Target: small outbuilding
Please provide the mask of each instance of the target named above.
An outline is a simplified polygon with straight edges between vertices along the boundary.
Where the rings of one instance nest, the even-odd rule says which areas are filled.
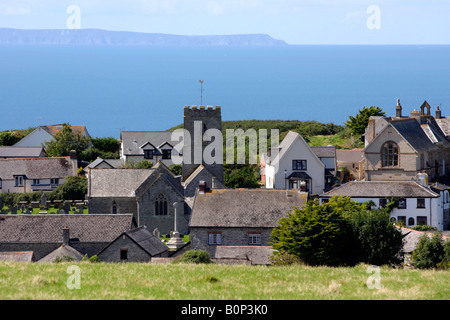
[[[144,227],[139,227],[137,228],[121,233],[122,234],[100,251],[97,255],[102,262],[149,262],[152,257],[168,257],[169,253],[169,248],[164,244],[162,240],[153,235],[154,234]]]

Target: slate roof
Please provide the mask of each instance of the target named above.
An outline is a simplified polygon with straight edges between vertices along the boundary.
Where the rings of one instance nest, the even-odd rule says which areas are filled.
[[[335,158],[336,156],[336,147],[334,146],[311,146],[312,151],[320,158]]]
[[[419,152],[434,149],[434,144],[422,129],[419,123],[416,119],[412,118],[407,118],[409,119],[396,120],[389,122],[399,133],[415,150]]]
[[[337,149],[336,152],[337,162],[357,162],[362,160],[363,158],[363,149]]]
[[[190,227],[276,227],[280,218],[285,217],[288,211],[292,211],[294,206],[300,208],[306,203],[306,194],[302,194],[294,190],[256,189],[214,189],[209,192],[202,194],[197,193],[195,199],[190,223]]]
[[[144,250],[152,256],[154,256],[164,252],[168,251],[169,249],[162,241],[154,236],[153,233],[144,227],[138,227],[140,228],[133,229],[125,232],[125,236],[126,235],[137,244]]]
[[[121,134],[122,147],[122,151],[123,155],[143,155],[144,153],[142,148],[139,148],[147,143],[147,142],[156,147],[161,146],[166,142],[173,146],[177,145],[180,142],[171,140],[172,131],[122,131]]]
[[[419,239],[424,235],[425,235],[429,238],[431,238],[434,234],[435,233],[428,232],[424,232],[411,229],[402,227],[400,228],[402,233],[404,242],[403,251],[407,253],[412,253],[412,251],[416,249]],[[444,241],[450,241],[450,237],[444,236],[442,237]]]
[[[17,158],[38,157],[45,156],[44,152],[42,147],[37,147],[17,146],[0,146],[0,158]]]
[[[77,161],[70,160],[70,157],[54,157],[50,158],[43,157],[39,158],[22,158],[0,159],[0,178],[5,179],[13,179],[15,175],[26,175],[28,179],[64,178],[68,176],[72,176],[77,174]]]
[[[10,252],[0,252],[0,261],[5,261],[24,262],[33,262],[34,260],[34,255],[33,251],[12,251]]]
[[[93,169],[89,170],[89,188],[88,193],[89,197],[132,197],[136,196],[135,192],[140,185],[156,170],[152,168],[150,169]]]
[[[62,245],[56,249],[45,256],[38,261],[38,263],[49,262],[55,262],[56,259],[59,258],[63,259],[68,258],[72,259],[74,261],[80,261],[84,258],[83,254],[78,251],[72,247],[70,246],[66,246]]]
[[[61,215],[51,214],[21,215],[0,215],[0,243],[63,243],[63,228],[67,226],[70,230],[70,235],[71,239],[76,238],[81,242],[110,242],[122,233],[131,229],[135,225],[132,214],[63,214]]]
[[[124,163],[125,162],[121,159],[107,159],[97,158],[97,159],[93,161],[84,168],[83,171],[87,172],[89,168],[90,169],[93,169],[97,167],[99,165],[103,163],[105,163],[110,166],[111,170],[113,168],[117,168],[121,167]]]
[[[450,117],[444,117],[446,118],[436,119],[435,119],[437,124],[438,124],[441,129],[445,134],[446,136],[450,136]]]
[[[322,198],[328,198],[334,196],[344,196],[358,198],[398,197],[413,198],[428,198],[439,197],[439,195],[427,188],[420,185],[414,181],[353,181],[342,185],[319,196]]]

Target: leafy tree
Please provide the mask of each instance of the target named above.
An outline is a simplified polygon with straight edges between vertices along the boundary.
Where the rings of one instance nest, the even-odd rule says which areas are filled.
[[[93,146],[99,150],[106,153],[115,153],[119,151],[120,147],[120,140],[117,139],[113,137],[106,137],[102,138],[93,138],[92,141]]]
[[[75,150],[77,153],[77,155],[81,155],[82,151],[86,150],[90,144],[90,139],[80,133],[74,133],[69,123],[64,123],[62,130],[54,135],[54,139],[46,143],[45,148],[47,156],[51,157],[66,156],[70,155],[71,150]]]
[[[436,233],[430,238],[425,234],[420,237],[417,246],[412,255],[412,259],[415,267],[421,269],[435,268],[443,261],[445,256],[444,245],[441,233]]]
[[[226,187],[231,188],[259,188],[258,179],[258,167],[255,165],[224,165],[224,182]]]
[[[308,202],[304,209],[294,209],[293,213],[288,213],[287,217],[280,219],[279,226],[273,229],[271,237],[273,248],[279,251],[275,255],[291,255],[310,265],[328,265],[332,266],[347,265],[354,265],[361,262],[376,264],[397,264],[401,262],[403,245],[401,233],[389,222],[389,213],[385,210],[370,210],[371,203],[357,203],[346,197],[332,197],[328,203],[320,205],[318,199]],[[281,260],[275,257],[275,261]]]
[[[72,200],[83,200],[87,192],[87,178],[83,177],[73,176],[68,176],[63,184],[60,185],[48,195],[49,199]]]
[[[354,214],[352,218],[354,229],[353,235],[355,236],[354,243],[358,249],[357,253],[359,262],[362,262],[375,265],[397,265],[401,263],[403,259],[403,239],[401,231],[394,226],[390,221],[390,214],[388,210],[384,209],[380,210],[365,210]]]
[[[374,106],[368,107],[365,106],[364,108],[359,110],[359,113],[354,117],[349,115],[349,120],[344,123],[351,131],[354,136],[362,138],[371,116],[384,116],[385,112],[379,107]]]
[[[280,253],[287,253],[299,258],[304,262],[310,265],[328,265],[335,266],[353,264],[351,256],[352,251],[352,229],[350,221],[348,217],[351,213],[366,207],[361,204],[355,203],[348,198],[340,197],[330,199],[328,203],[320,205],[318,199],[308,202],[304,209],[294,208],[293,213],[288,213],[287,217],[280,219],[279,226],[273,229],[271,237],[272,247]]]

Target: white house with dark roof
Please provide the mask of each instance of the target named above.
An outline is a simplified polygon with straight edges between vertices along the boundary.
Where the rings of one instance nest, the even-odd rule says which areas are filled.
[[[14,146],[19,147],[25,147],[23,146],[32,147],[43,147],[48,142],[53,140],[55,135],[62,130],[64,124],[58,124],[54,125],[39,126],[15,144]],[[91,138],[85,126],[71,126],[72,131],[86,137]]]
[[[294,189],[307,192],[310,194],[322,194],[325,188],[325,172],[326,166],[319,158],[299,133],[290,131],[279,145],[277,149],[271,148],[270,153],[264,157],[265,187],[269,189]]]
[[[78,172],[78,160],[70,157],[58,157],[20,158],[0,159],[0,193],[5,192],[18,192],[49,191],[53,190],[59,185],[63,183],[68,176],[76,176]]]
[[[448,188],[442,195],[431,188],[423,185],[415,181],[353,181],[342,185],[319,196],[321,203],[326,203],[332,196],[342,196],[349,197],[353,200],[360,203],[372,201],[376,208],[383,208],[392,199],[397,200],[398,206],[392,210],[391,215],[392,219],[403,224],[407,227],[419,225],[430,225],[440,230],[444,230],[448,229],[448,209],[449,205]],[[443,221],[446,221],[446,226]]]
[[[169,166],[175,163],[181,163],[182,155],[181,151],[174,148],[179,142],[171,140],[172,132],[170,131],[121,131],[121,139],[120,157],[123,162],[139,162],[146,160],[155,163],[160,161],[167,166]]]

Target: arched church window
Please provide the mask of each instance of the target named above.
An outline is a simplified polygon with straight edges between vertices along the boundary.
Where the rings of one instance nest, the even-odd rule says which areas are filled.
[[[117,214],[117,205],[115,201],[114,200],[112,207],[112,212],[113,214]]]
[[[399,153],[399,149],[397,144],[393,142],[386,142],[383,146],[381,152],[382,150],[382,166],[385,167],[389,167],[398,166],[399,156],[398,158]]]
[[[167,201],[166,197],[162,194],[160,194],[156,197],[155,202],[155,215],[167,215],[168,213],[168,208]]]

